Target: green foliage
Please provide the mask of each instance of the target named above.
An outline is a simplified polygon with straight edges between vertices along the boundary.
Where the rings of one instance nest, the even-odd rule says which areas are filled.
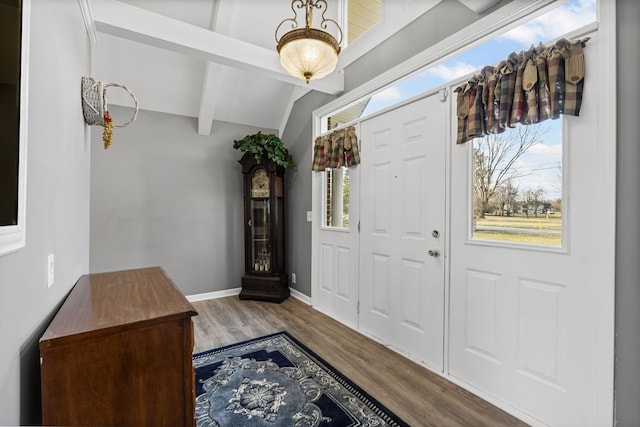
[[[289,169],[296,170],[296,165],[292,156],[286,148],[280,138],[273,134],[266,135],[259,132],[255,134],[246,136],[240,140],[235,140],[233,146],[235,149],[253,154],[258,164],[264,158],[268,158],[278,165],[282,166]]]

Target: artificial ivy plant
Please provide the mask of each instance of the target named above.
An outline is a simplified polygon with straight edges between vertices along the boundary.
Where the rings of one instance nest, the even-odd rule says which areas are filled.
[[[268,158],[278,165],[282,166],[289,169],[295,170],[296,166],[292,156],[286,148],[280,138],[273,134],[263,134],[260,132],[246,136],[242,139],[234,141],[233,148],[253,154],[257,163],[261,163],[263,158]]]

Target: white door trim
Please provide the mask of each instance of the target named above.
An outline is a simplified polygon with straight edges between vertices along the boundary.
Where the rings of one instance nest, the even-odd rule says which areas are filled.
[[[596,425],[613,425],[615,421],[614,388],[615,332],[615,298],[616,220],[616,173],[617,133],[616,122],[617,118],[616,73],[616,6],[614,1],[598,0],[599,20],[599,36],[603,44],[609,46],[598,62],[603,69],[601,74],[609,77],[598,85],[599,115],[598,140],[602,142],[598,156],[603,167],[595,173],[600,174],[598,182],[602,187],[597,190],[599,194],[608,195],[607,199],[602,201],[603,205],[609,207],[602,212],[601,233],[606,236],[611,236],[609,240],[599,248],[597,259],[602,260],[602,267],[599,271],[598,281],[603,284],[599,289],[598,299],[601,303],[596,332],[596,339],[600,344],[597,348],[596,360],[600,361],[596,367],[596,380],[599,385],[595,391],[596,395],[595,403],[599,406],[593,410],[597,416]]]

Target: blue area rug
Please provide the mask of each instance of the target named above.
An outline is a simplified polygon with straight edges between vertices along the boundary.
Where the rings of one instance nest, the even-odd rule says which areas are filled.
[[[193,355],[193,360],[196,373],[196,426],[249,426],[294,427],[319,426],[325,427],[374,426],[409,426],[285,331]]]

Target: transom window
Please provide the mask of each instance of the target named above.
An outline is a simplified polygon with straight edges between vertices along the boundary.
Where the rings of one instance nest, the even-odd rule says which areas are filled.
[[[325,132],[335,127],[370,115],[450,82],[478,71],[481,67],[495,63],[507,57],[510,52],[518,52],[540,42],[546,42],[582,28],[597,21],[597,11],[596,0],[572,0],[552,10],[499,36],[480,44],[449,59],[393,84],[374,93],[349,106],[322,117],[321,131]]]

